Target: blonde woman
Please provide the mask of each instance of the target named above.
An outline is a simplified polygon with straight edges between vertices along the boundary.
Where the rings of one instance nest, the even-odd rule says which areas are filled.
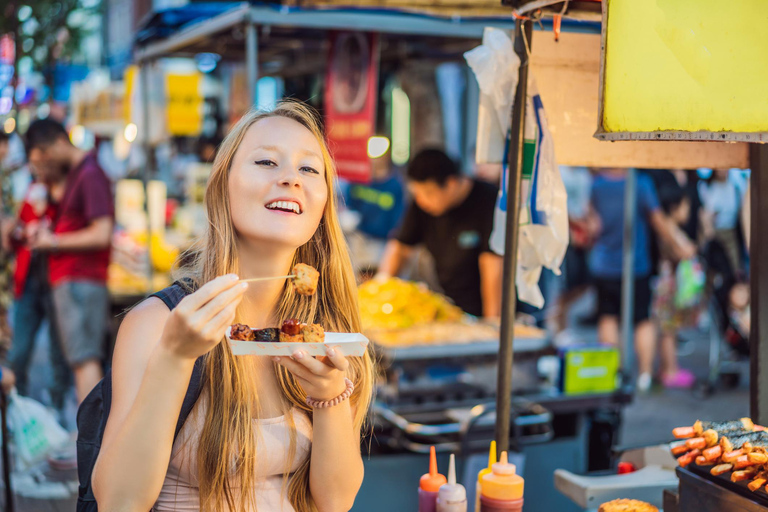
[[[91,483],[101,511],[187,511],[333,512],[350,510],[363,479],[360,445],[361,427],[370,402],[373,370],[370,356],[348,359],[329,348],[324,363],[298,350],[291,358],[235,357],[223,337],[227,326],[236,321],[255,326],[275,326],[288,317],[321,324],[329,331],[354,332],[360,329],[354,277],[334,205],[334,165],[314,113],[300,103],[283,103],[270,113],[249,113],[235,126],[218,151],[206,193],[209,227],[192,277],[197,286],[177,306],[167,298],[180,290],[148,299],[128,314],[119,331],[114,355],[112,405]],[[297,296],[286,282],[273,281],[245,284],[238,279],[285,275],[297,261],[312,265],[320,271],[319,291],[312,297]],[[174,442],[175,428],[195,361],[202,357],[204,372],[201,396]],[[306,397],[329,402],[347,391],[346,377],[355,385],[351,398],[331,407],[311,409]]]

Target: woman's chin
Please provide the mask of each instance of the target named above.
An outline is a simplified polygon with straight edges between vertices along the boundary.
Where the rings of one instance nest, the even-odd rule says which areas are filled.
[[[271,229],[267,230],[262,229],[256,230],[250,230],[240,231],[239,236],[249,245],[287,249],[297,249],[306,243],[311,239],[311,235],[304,237],[299,236],[295,231]]]

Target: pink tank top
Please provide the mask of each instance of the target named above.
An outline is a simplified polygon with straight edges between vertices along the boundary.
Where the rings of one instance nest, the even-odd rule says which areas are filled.
[[[253,421],[257,445],[257,465],[256,469],[257,481],[253,491],[258,512],[295,512],[287,497],[287,484],[283,476],[288,466],[291,473],[297,470],[300,465],[308,456],[311,448],[312,432],[311,422],[306,415],[294,409],[291,413],[297,433],[296,454],[292,461],[288,460],[290,448],[290,425],[287,416]],[[203,428],[204,416],[200,410],[194,410],[173,445],[170,463],[160,494],[153,508],[154,512],[176,512],[199,511],[199,492],[196,461],[199,436]]]

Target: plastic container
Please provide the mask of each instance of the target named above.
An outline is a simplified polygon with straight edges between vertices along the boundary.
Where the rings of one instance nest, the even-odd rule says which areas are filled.
[[[436,507],[438,512],[467,512],[467,499],[466,490],[463,485],[456,483],[455,455],[451,453],[448,477],[448,482],[440,487],[438,494],[437,503]]]
[[[507,452],[502,452],[500,462],[493,464],[491,473],[481,477],[481,512],[522,512],[523,504],[524,482],[523,478],[516,474],[516,467],[508,462]]]
[[[429,473],[421,475],[418,493],[419,495],[419,512],[437,512],[437,499],[440,487],[448,482],[446,477],[438,473],[435,449],[433,445],[430,450],[430,456]]]
[[[496,441],[491,441],[489,452],[489,459],[487,468],[481,470],[478,474],[478,479],[476,484],[475,503],[474,512],[480,512],[481,483],[484,476],[492,472],[492,465],[497,462],[496,445]]]

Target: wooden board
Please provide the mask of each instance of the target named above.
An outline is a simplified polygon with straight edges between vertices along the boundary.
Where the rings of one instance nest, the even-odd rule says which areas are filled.
[[[600,50],[600,35],[592,34],[562,33],[559,43],[554,41],[552,34],[547,32],[535,32],[533,42],[532,71],[542,97],[555,143],[556,160],[559,164],[579,166],[687,169],[702,167],[749,168],[748,147],[747,143],[654,141],[628,141],[610,142],[600,141],[593,137],[598,125],[598,105]]]

